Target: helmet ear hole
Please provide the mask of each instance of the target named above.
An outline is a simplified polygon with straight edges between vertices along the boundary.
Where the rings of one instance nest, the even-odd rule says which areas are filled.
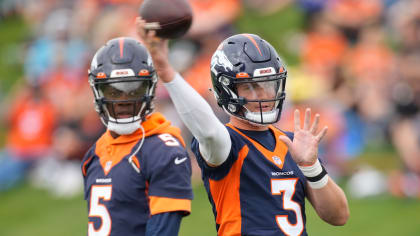
[[[228,106],[228,110],[233,113],[237,112],[238,109],[236,105],[230,104]]]

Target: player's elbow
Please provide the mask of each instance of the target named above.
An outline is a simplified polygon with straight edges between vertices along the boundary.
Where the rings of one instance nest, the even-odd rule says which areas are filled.
[[[336,212],[336,214],[335,214],[323,217],[322,216],[323,220],[332,225],[337,226],[342,226],[346,224],[350,216],[350,213],[348,208],[344,209]]]

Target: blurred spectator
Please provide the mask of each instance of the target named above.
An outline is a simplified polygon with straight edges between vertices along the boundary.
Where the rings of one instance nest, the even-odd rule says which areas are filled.
[[[326,10],[325,12],[327,17],[338,26],[352,43],[357,42],[360,30],[364,27],[380,21],[382,16],[383,4],[382,0],[368,0],[370,1],[362,0],[331,0],[327,2]]]
[[[318,76],[323,80],[327,80],[326,82],[332,85],[337,69],[342,61],[349,48],[347,40],[341,32],[337,28],[337,27],[320,14],[316,19],[314,19],[309,28],[302,46],[301,55],[302,65],[311,73],[313,73]]]
[[[23,180],[29,169],[38,161],[45,158],[51,154],[52,135],[57,121],[54,107],[37,85],[31,85],[21,92],[11,107],[8,119],[9,127],[5,149],[2,151],[0,161],[0,191],[4,191],[16,186],[19,182]]]
[[[28,78],[32,78],[48,80],[47,72],[56,68],[64,67],[69,69],[79,71],[84,64],[79,62],[84,62],[87,55],[87,46],[83,40],[73,35],[70,29],[72,17],[72,12],[68,9],[62,9],[51,12],[43,25],[44,33],[31,44],[28,50],[25,63],[25,72]],[[35,83],[41,83],[45,81],[38,81]]]
[[[392,105],[389,97],[392,80],[396,78],[396,57],[392,50],[386,45],[383,29],[376,25],[364,28],[360,35],[360,39],[354,47],[347,57],[346,65],[347,75],[349,79],[353,80],[354,86],[354,99],[358,114],[366,124],[364,133],[372,144],[376,142],[376,146],[387,141],[385,139],[392,111]]]
[[[398,154],[402,161],[403,168],[394,170],[389,178],[390,190],[393,195],[401,197],[420,197],[420,91],[420,72],[419,68],[420,62],[420,12],[417,10],[420,6],[420,1],[402,1],[394,5],[390,9],[390,16],[396,16],[395,21],[391,23],[391,30],[394,34],[399,49],[398,54],[398,77],[394,82],[392,86],[390,99],[394,106],[395,113],[392,120],[390,132],[392,143],[396,149]],[[406,14],[397,14],[398,11],[402,11]]]
[[[231,27],[231,25],[239,14],[241,9],[241,0],[189,0],[193,11],[193,22],[191,27],[188,33],[190,37],[197,38],[205,35],[209,36],[213,33],[220,31],[227,27]]]
[[[275,0],[243,0],[244,4],[248,7],[258,11],[260,14],[265,15],[273,14],[274,13],[289,5],[289,4],[293,2],[293,0],[281,0],[283,1]]]

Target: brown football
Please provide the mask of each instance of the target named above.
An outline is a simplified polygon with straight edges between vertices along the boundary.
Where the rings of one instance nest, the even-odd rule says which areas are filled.
[[[144,0],[140,7],[139,12],[140,16],[147,22],[145,26],[146,30],[156,30],[156,34],[158,37],[171,39],[178,38],[182,36],[187,32],[191,25],[192,21],[192,9],[187,0]]]

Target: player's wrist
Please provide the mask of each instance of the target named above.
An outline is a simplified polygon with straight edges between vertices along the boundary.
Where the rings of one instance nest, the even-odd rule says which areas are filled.
[[[325,186],[328,182],[328,174],[323,165],[319,162],[318,158],[315,163],[313,165],[307,166],[302,166],[298,165],[299,168],[302,172],[308,181],[308,183],[310,187],[315,189],[319,189]]]
[[[169,65],[168,67],[159,71],[158,70],[158,75],[162,82],[167,83],[171,82],[175,77],[175,72]]]

